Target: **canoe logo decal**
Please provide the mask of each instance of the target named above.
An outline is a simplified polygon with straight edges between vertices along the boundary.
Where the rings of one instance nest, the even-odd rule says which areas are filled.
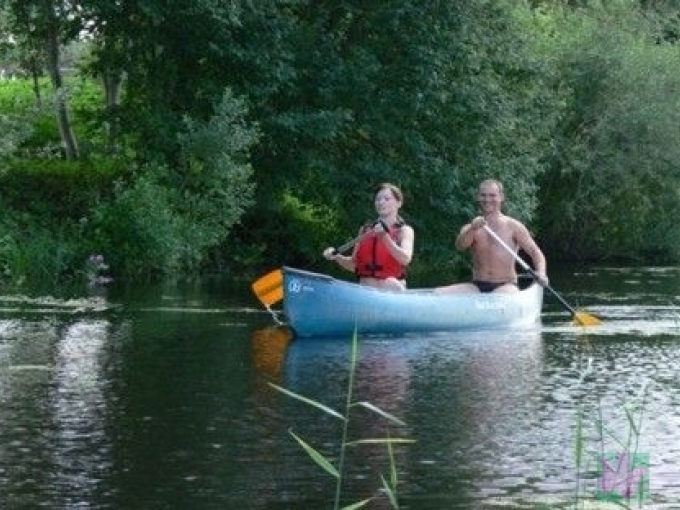
[[[475,308],[481,310],[503,310],[505,307],[505,305],[495,300],[489,300],[481,299],[475,303]]]
[[[302,286],[299,280],[294,278],[289,283],[288,287],[288,291],[291,293],[299,293],[301,290]]]

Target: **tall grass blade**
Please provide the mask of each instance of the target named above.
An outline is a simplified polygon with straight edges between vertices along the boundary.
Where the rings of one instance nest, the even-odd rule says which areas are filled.
[[[396,467],[396,462],[394,456],[394,450],[392,446],[392,443],[388,443],[387,446],[390,464],[390,468],[391,486],[396,490],[398,482],[398,475]],[[389,435],[389,428],[388,430],[388,437]]]
[[[357,509],[362,508],[368,504],[374,498],[369,498],[367,499],[366,499],[350,505],[342,507],[342,509],[340,510],[353,510]]]
[[[405,426],[404,422],[398,418],[383,410],[373,404],[365,401],[360,401],[362,402],[357,402],[352,405],[363,407],[373,412],[398,425]]]
[[[640,432],[636,423],[635,420],[634,412],[635,410],[631,408],[627,406],[624,408],[627,419],[631,428],[635,434],[635,435],[639,435]]]
[[[340,504],[344,469],[346,452],[349,434],[349,425],[351,405],[353,398],[354,383],[358,356],[358,336],[356,326],[352,337],[350,355],[350,368],[348,376],[344,418],[340,447],[340,451],[338,463],[338,469],[339,475],[336,482],[336,489],[333,508],[338,509]]]
[[[327,460],[325,456],[316,450],[301,438],[291,431],[288,431],[302,447],[312,459],[318,465],[322,468],[327,472],[336,478],[339,478],[340,474],[338,470]]]
[[[390,484],[389,486],[391,490],[387,493],[393,508],[398,508],[399,506],[396,493],[398,484],[398,475],[396,467],[396,463],[394,455],[394,450],[391,442],[387,444],[387,447],[390,465]],[[390,431],[388,426],[387,433],[388,437],[391,439]],[[384,478],[383,483],[385,484]]]
[[[359,439],[347,442],[346,445],[373,444],[384,444],[388,445],[397,444],[409,444],[417,442],[413,439],[401,438],[365,438],[363,439]]]
[[[583,426],[582,407],[579,405],[577,412],[577,417],[574,448],[575,463],[578,469],[581,467],[584,446],[583,435]]]
[[[583,427],[583,416],[582,418],[583,411],[582,406],[579,404],[577,411],[576,421],[576,428],[574,446],[574,454],[576,469],[576,479],[575,504],[577,504],[579,499],[581,479],[581,468],[584,448]]]
[[[625,449],[628,446],[625,441],[624,441],[619,437],[617,437],[616,433],[607,427],[603,425],[602,424],[602,428],[603,436],[602,434],[603,441],[604,443],[604,439],[605,435],[609,437],[620,447]]]
[[[397,509],[399,508],[399,504],[393,489],[384,477],[381,474],[381,479],[383,487],[383,490],[387,496],[390,502],[392,508]]]
[[[289,396],[298,400],[306,403],[323,411],[328,414],[341,420],[346,421],[346,418],[341,414],[331,408],[320,403],[316,401],[300,395],[270,382],[268,382],[269,385],[278,391]]]

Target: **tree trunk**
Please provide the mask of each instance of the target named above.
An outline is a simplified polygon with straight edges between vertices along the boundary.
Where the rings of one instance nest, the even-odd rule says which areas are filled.
[[[110,120],[107,133],[108,141],[108,150],[111,152],[115,151],[117,139],[119,131],[118,119],[115,112],[119,104],[119,98],[121,87],[123,80],[123,76],[121,72],[113,70],[105,69],[102,76],[102,80],[104,88],[106,101],[106,107]]]
[[[30,62],[30,67],[34,93],[36,100],[37,106],[40,107],[42,106],[42,98],[40,90],[39,77],[39,72],[38,67],[36,63],[36,59],[31,57]]]
[[[65,157],[68,161],[78,159],[78,148],[71,124],[68,112],[66,94],[63,85],[63,81],[60,66],[60,58],[58,24],[53,6],[52,1],[48,0],[48,12],[49,20],[47,24],[46,36],[47,66],[55,92],[55,101],[56,117],[62,141]]]

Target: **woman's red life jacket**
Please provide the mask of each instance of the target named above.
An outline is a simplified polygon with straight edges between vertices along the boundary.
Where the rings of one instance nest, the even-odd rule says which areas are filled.
[[[379,279],[385,279],[391,277],[399,279],[404,279],[406,274],[406,268],[402,265],[392,256],[384,242],[374,233],[371,226],[364,226],[365,235],[359,243],[355,256],[355,272],[358,277],[371,277]],[[401,229],[404,224],[403,222],[393,224],[389,229],[388,234],[399,246],[401,242]]]

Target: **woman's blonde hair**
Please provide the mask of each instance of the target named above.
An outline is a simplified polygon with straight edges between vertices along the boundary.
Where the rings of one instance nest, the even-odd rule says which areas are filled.
[[[403,204],[403,194],[400,188],[393,184],[388,182],[383,182],[377,186],[375,193],[376,195],[380,191],[384,189],[389,190],[398,201]]]

